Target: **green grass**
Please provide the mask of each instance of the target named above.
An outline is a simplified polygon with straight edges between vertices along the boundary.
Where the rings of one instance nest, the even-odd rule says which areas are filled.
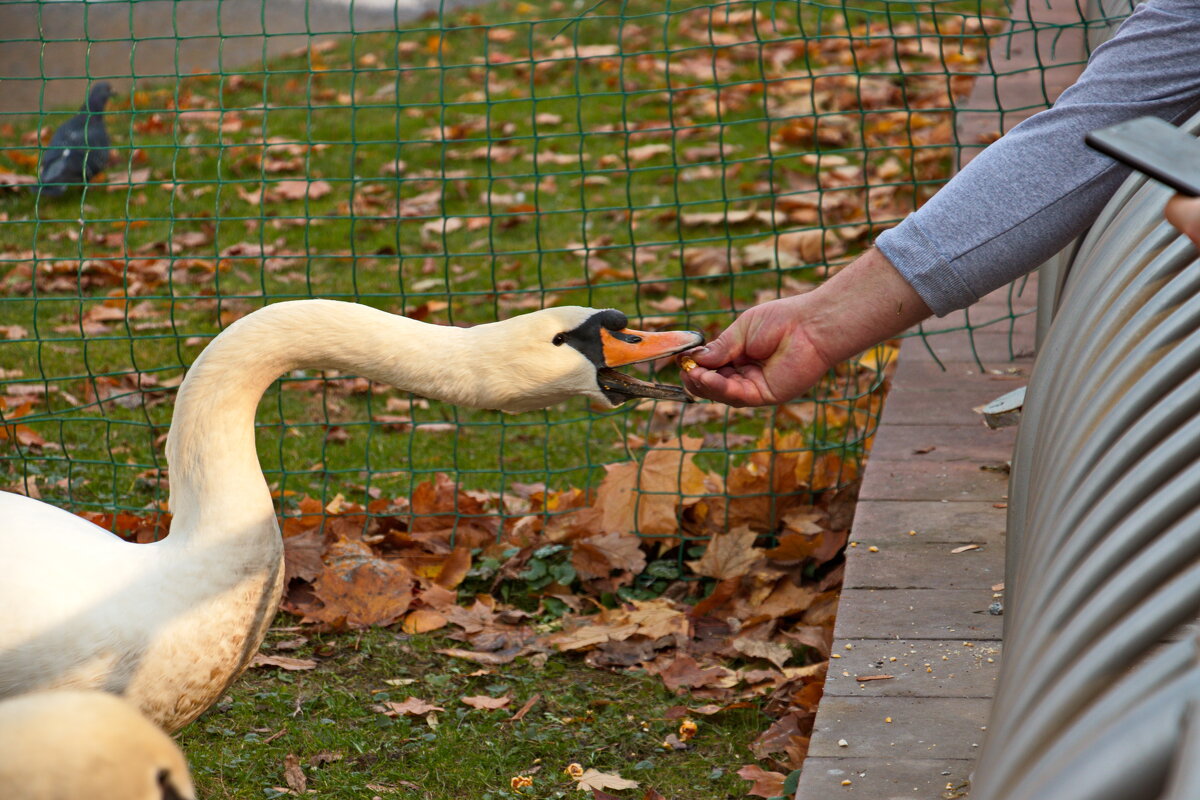
[[[944,178],[951,149],[906,133],[874,134],[882,115],[906,111],[859,107],[857,76],[876,75],[914,103],[936,103],[947,69],[929,55],[909,57],[897,72],[886,26],[933,24],[925,6],[866,4],[860,9],[746,3],[725,7],[660,6],[638,0],[568,25],[553,4],[504,1],[390,33],[361,35],[229,74],[181,77],[176,84],[145,84],[115,102],[106,118],[119,157],[108,178],[136,174],[133,185],[98,184],[54,201],[11,192],[0,198],[0,314],[26,333],[0,343],[1,381],[46,392],[22,421],[50,444],[3,454],[8,482],[34,475],[45,498],[77,507],[143,508],[165,499],[152,471],[163,466],[159,438],[170,421],[170,392],[138,391],[138,374],[170,385],[223,324],[270,300],[314,296],[350,299],[444,323],[484,322],[547,302],[621,307],[636,321],[720,330],[736,310],[779,292],[790,280],[812,284],[861,246],[864,223],[872,223],[861,177],[844,186],[863,201],[750,224],[722,220],[725,212],[767,211],[776,200],[826,202],[835,186],[816,187],[814,151],[869,169],[897,157],[900,172],[867,182],[894,190],[893,219]],[[293,390],[285,382],[260,406],[260,459],[271,483],[285,493],[403,493],[435,471],[453,472],[469,486],[496,490],[515,480],[559,487],[593,485],[602,463],[627,458],[627,436],[651,437],[648,407],[599,414],[578,404],[515,418],[436,405],[410,407],[401,395]],[[835,249],[800,260],[746,261],[746,248],[778,230],[819,226],[842,235]],[[13,167],[32,172],[38,150],[27,131],[63,121],[66,111],[0,124],[0,151]],[[397,409],[421,421],[457,423],[460,435],[386,431],[369,420]],[[711,419],[707,430],[756,437],[771,420],[762,412]],[[797,121],[834,125],[841,118],[863,127],[837,141],[794,139]],[[853,457],[869,430],[812,431],[813,448],[846,447]],[[286,180],[320,181],[328,188],[304,199],[271,198]],[[836,403],[862,390],[831,382],[813,391],[813,400]],[[816,114],[783,108],[808,91],[819,98]],[[972,4],[938,5],[939,20],[958,19]],[[117,315],[93,328],[80,324],[106,308]],[[854,29],[855,62],[844,58],[847,25]],[[716,261],[716,275],[696,272],[698,257]],[[684,224],[687,214],[716,214],[705,224]],[[729,448],[717,447],[708,462],[721,468]]]
[[[221,702],[178,735],[193,770],[199,795],[207,800],[272,797],[285,788],[284,761],[290,753],[298,757],[310,787],[322,798],[412,797],[432,800],[591,797],[580,792],[563,770],[571,763],[639,781],[640,789],[620,794],[640,797],[650,787],[667,797],[694,800],[743,797],[748,786],[735,772],[755,760],[746,745],[769,724],[766,716],[754,707],[732,709],[710,716],[691,715],[700,728],[687,751],[665,749],[662,742],[679,728],[678,707],[701,703],[670,695],[659,679],[636,672],[615,673],[590,669],[575,659],[553,654],[539,667],[526,658],[508,665],[488,668],[433,652],[458,643],[426,635],[413,637],[380,630],[338,635],[313,634],[299,650],[273,651],[273,643],[296,638],[296,632],[276,629],[263,649],[320,661],[316,670],[299,672],[255,668],[240,679]],[[388,701],[401,702],[412,696],[443,708],[432,727],[424,717],[388,717],[371,708]],[[496,712],[471,708],[461,701],[462,696],[513,697],[509,706]],[[533,786],[518,793],[510,787],[511,777],[532,775]],[[535,694],[541,697],[521,721],[508,721]],[[321,753],[327,759],[317,767],[309,763]]]

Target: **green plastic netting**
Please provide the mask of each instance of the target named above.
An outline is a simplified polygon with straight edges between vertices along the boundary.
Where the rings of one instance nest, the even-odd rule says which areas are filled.
[[[203,345],[226,324],[264,303],[297,296],[351,299],[437,323],[481,323],[554,303],[618,307],[642,327],[690,327],[716,334],[737,311],[761,300],[810,289],[937,190],[962,156],[1054,97],[1057,70],[1077,68],[1094,32],[1127,10],[1051,16],[994,2],[607,2],[592,7],[545,0],[436,7],[418,17],[395,5],[227,0],[41,2],[0,4],[4,40],[0,114],[0,485],[79,510],[151,514],[165,504],[167,474],[162,452],[173,388]],[[715,489],[685,480],[685,462],[728,478],[716,491],[733,501],[771,505],[778,493],[835,490],[853,481],[878,417],[890,348],[839,369],[799,404],[752,412],[658,403],[601,413],[579,404],[515,417],[454,409],[341,375],[288,375],[260,405],[258,439],[261,463],[286,515],[306,496],[320,503],[394,501],[448,473],[493,513],[553,512],[571,490],[594,491],[607,463],[635,461],[652,445],[678,452],[675,481],[639,484],[640,498],[679,494],[677,510]],[[40,197],[29,187],[52,130],[71,116],[99,79],[119,92],[103,114],[114,158],[104,174],[58,198]],[[1041,81],[1043,103],[1014,105],[1005,94],[1006,81]],[[1012,53],[1033,46],[1035,69]]]

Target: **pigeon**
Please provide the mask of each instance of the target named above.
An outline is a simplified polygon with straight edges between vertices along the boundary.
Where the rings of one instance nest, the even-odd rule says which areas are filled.
[[[92,87],[86,103],[81,107],[80,112],[58,128],[54,133],[48,147],[43,153],[39,176],[41,193],[50,196],[61,196],[69,186],[87,182],[108,165],[110,156],[110,140],[104,124],[102,112],[113,91],[108,82],[99,82]]]

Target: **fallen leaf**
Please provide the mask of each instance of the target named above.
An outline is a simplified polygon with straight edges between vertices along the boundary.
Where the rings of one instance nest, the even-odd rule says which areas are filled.
[[[427,609],[416,609],[406,616],[402,626],[405,633],[412,634],[424,633],[444,627],[448,622],[447,618],[439,612]]]
[[[977,544],[969,544],[954,548],[950,551],[952,554],[956,554],[973,550],[980,549],[981,546]]]
[[[424,716],[432,712],[444,711],[444,708],[434,705],[416,697],[411,696],[402,702],[391,701],[381,704],[386,716]]]
[[[577,787],[581,790],[597,790],[612,789],[619,790],[635,788],[640,784],[636,781],[622,778],[619,774],[601,772],[593,768],[588,768],[577,780]]]
[[[792,649],[784,644],[741,636],[732,640],[730,644],[736,650],[750,657],[766,659],[781,669],[792,656]]]
[[[504,708],[510,704],[512,699],[510,695],[498,698],[485,695],[479,696],[465,696],[461,698],[461,702],[476,709],[493,710]]]
[[[325,544],[323,533],[318,527],[297,535],[285,537],[283,541],[284,551],[284,580],[285,586],[293,579],[297,578],[311,583],[317,579],[325,569],[322,559]]]
[[[752,764],[741,767],[736,774],[753,784],[746,794],[769,798],[779,797],[783,792],[783,786],[786,776],[780,773],[767,771],[757,765]]]
[[[249,667],[275,667],[289,671],[300,671],[314,669],[317,665],[316,660],[295,658],[277,655],[267,655],[258,653],[253,656]]]
[[[307,779],[300,765],[299,758],[294,754],[289,753],[285,758],[284,763],[284,777],[287,784],[295,794],[304,794],[307,789]]]
[[[686,562],[696,574],[721,580],[728,580],[746,575],[754,564],[762,557],[763,551],[752,547],[758,535],[748,527],[743,525],[727,533],[717,534],[711,538],[701,560]]]
[[[530,698],[514,715],[509,718],[508,722],[514,722],[519,721],[524,718],[533,707],[541,698],[541,694],[537,693]]]

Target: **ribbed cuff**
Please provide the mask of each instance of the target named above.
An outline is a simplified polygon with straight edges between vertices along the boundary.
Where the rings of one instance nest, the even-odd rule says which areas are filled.
[[[942,255],[910,215],[897,226],[882,233],[876,238],[875,244],[936,315],[941,317],[976,302],[979,298],[955,271],[949,260]]]

